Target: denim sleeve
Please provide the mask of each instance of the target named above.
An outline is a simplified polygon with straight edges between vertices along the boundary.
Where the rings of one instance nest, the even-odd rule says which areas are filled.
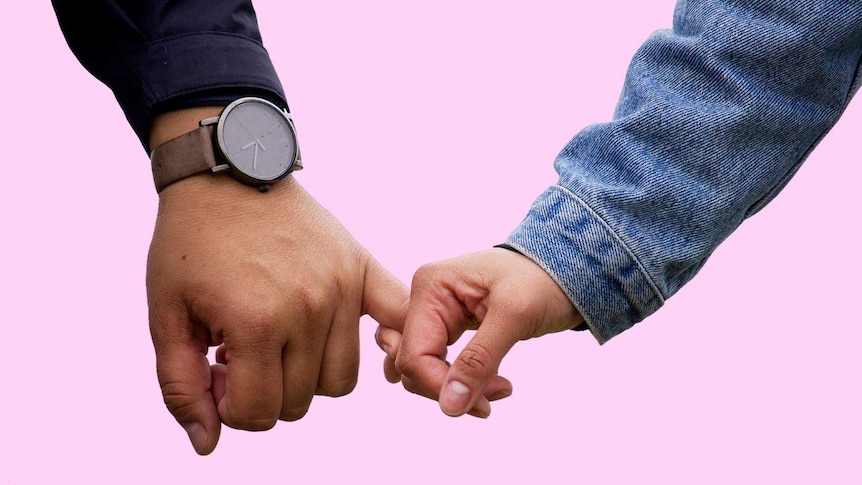
[[[244,95],[258,95],[286,108],[282,87],[267,52],[263,47],[255,13],[250,0],[154,0],[142,1],[120,0],[51,0],[62,30],[70,47],[85,68],[112,90],[132,127],[146,149],[151,120],[156,114],[175,109],[208,105],[222,105]]]
[[[505,243],[534,260],[552,276],[582,314],[591,332],[601,344],[647,317],[696,274],[720,242],[780,191],[817,143],[836,122],[859,85],[862,50],[862,1],[682,0],[675,9],[673,30],[654,33],[633,57],[612,122],[587,127],[569,142],[555,161],[560,181],[537,198],[527,216]]]

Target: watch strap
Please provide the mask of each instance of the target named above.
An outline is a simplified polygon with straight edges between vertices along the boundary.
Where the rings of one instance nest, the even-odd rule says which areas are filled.
[[[151,154],[151,164],[156,190],[160,193],[164,188],[173,183],[196,174],[212,170],[217,164],[213,144],[213,125],[207,125],[175,138],[157,147]]]

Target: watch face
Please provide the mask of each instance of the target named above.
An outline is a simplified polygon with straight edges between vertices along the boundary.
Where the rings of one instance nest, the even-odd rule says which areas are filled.
[[[273,104],[256,98],[244,98],[234,102],[225,109],[219,121],[217,138],[221,149],[236,175],[252,183],[270,182],[286,176],[294,164],[297,151],[296,137],[290,120],[280,109]]]

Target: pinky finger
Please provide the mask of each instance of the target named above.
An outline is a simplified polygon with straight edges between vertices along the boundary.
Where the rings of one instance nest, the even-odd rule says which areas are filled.
[[[380,325],[375,333],[375,339],[378,346],[386,353],[388,357],[394,361],[401,344],[401,333],[396,330],[381,326]]]
[[[395,366],[395,361],[393,357],[388,355],[384,358],[383,367],[384,375],[387,381],[394,384],[401,381],[401,374]]]
[[[210,366],[212,378],[211,385],[211,392],[216,406],[221,401],[225,393],[225,386],[227,371],[225,364],[218,363]]]
[[[222,344],[217,348],[216,353],[216,363],[226,365],[227,363],[226,353],[226,349],[224,345]]]

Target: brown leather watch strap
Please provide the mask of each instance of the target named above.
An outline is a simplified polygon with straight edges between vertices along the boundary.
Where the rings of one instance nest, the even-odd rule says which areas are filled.
[[[213,147],[213,126],[209,125],[198,129],[173,139],[156,148],[151,154],[151,164],[156,190],[160,193],[164,188],[173,183],[193,175],[210,170],[217,165]]]

